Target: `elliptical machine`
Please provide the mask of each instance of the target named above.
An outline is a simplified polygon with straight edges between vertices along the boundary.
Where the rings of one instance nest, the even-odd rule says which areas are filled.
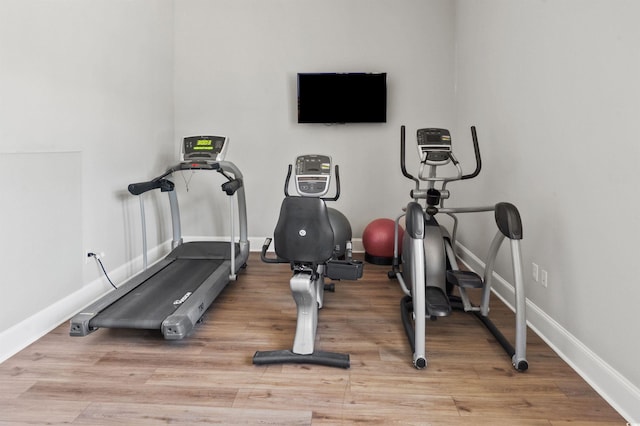
[[[393,269],[388,274],[390,278],[397,278],[405,296],[401,302],[401,315],[406,334],[413,351],[413,363],[416,368],[425,368],[427,364],[425,347],[426,327],[426,318],[434,319],[450,315],[454,308],[473,313],[491,332],[511,358],[513,367],[518,371],[528,370],[526,355],[526,300],[524,290],[520,244],[522,237],[522,224],[518,209],[513,204],[502,202],[492,206],[474,207],[444,208],[444,200],[451,196],[446,187],[449,182],[474,178],[481,172],[481,156],[475,127],[471,127],[476,166],[471,174],[463,174],[462,169],[451,148],[451,136],[447,129],[429,128],[417,130],[417,146],[420,159],[419,173],[417,178],[407,172],[405,164],[405,126],[401,126],[401,169],[404,176],[415,182],[415,188],[411,192],[412,201],[407,204],[405,212],[396,219],[395,228]],[[483,278],[474,272],[459,270],[455,250],[455,239],[458,221],[456,213],[472,213],[493,211],[498,230],[490,246]],[[495,259],[505,236],[510,242],[515,294],[515,349],[488,317],[490,297]],[[402,244],[402,263],[399,258],[397,245],[399,220],[405,216],[405,231]],[[445,214],[453,218],[453,230],[451,234],[435,220],[438,214]],[[472,288],[482,289],[481,303],[476,307],[471,302],[466,290]],[[452,163],[457,172],[454,176],[438,176],[438,168]],[[457,288],[459,296],[453,294],[453,288]],[[425,200],[425,206],[420,205],[420,200]],[[421,188],[421,182],[425,182],[426,188]]]
[[[336,201],[340,194],[339,168],[335,166],[336,194],[332,197],[324,197],[329,189],[331,177],[331,157],[324,155],[302,155],[297,158],[295,169],[295,185],[298,196],[291,196],[288,191],[293,165],[289,165],[284,188],[285,195],[273,238],[276,258],[267,257],[267,251],[273,239],[267,238],[262,246],[261,259],[267,263],[290,263],[293,273],[290,283],[291,291],[297,307],[297,326],[292,350],[257,351],[253,358],[253,364],[298,363],[318,364],[349,369],[350,359],[348,354],[319,351],[314,350],[319,308],[323,307],[324,290],[334,291],[334,284],[325,284],[325,277],[334,280],[355,280],[362,277],[363,263],[351,258],[351,227],[345,216],[337,210],[326,206],[326,201]]]

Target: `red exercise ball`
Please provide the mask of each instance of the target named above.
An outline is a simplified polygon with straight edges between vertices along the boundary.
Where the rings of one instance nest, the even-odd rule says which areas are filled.
[[[395,223],[392,219],[380,218],[374,220],[367,225],[363,232],[362,240],[365,251],[365,260],[370,263],[387,265],[392,264],[394,253],[394,243]],[[404,231],[402,227],[398,225],[398,255],[400,255],[402,250],[402,242]]]

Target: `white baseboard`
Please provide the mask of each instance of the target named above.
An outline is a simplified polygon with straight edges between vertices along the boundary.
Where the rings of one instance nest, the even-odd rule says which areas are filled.
[[[640,390],[585,345],[535,304],[528,299],[526,305],[528,326],[539,336],[604,399],[631,424],[640,424]],[[499,275],[494,272],[493,291],[510,309],[514,311],[514,286]],[[485,264],[469,250],[461,244],[457,244],[457,253],[465,265],[476,272],[482,274],[484,270]],[[535,369],[535,362],[530,362],[531,367]]]

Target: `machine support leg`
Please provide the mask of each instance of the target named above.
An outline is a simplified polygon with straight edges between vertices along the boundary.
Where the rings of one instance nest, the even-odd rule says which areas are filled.
[[[524,281],[523,277],[520,244],[520,240],[515,239],[510,240],[513,263],[515,298],[516,331],[515,336],[515,353],[512,358],[512,363],[517,370],[525,370],[529,367],[526,358],[526,341],[527,335],[526,312],[526,299],[524,289]]]
[[[414,333],[413,339],[414,341],[414,350],[413,363],[416,368],[425,368],[427,363],[426,358],[426,312],[425,308],[426,304],[426,299],[425,266],[424,261],[418,261],[414,264],[415,270],[411,273],[415,273],[412,292],[413,297]],[[418,259],[420,255],[424,260],[424,249],[423,240],[419,239],[412,239],[413,251]]]
[[[291,291],[297,307],[297,319],[296,330],[293,347],[293,353],[308,355],[314,352],[314,342],[317,328],[318,308],[316,301],[316,289],[317,279],[311,279],[309,274],[303,273],[297,273],[291,278],[290,283]]]

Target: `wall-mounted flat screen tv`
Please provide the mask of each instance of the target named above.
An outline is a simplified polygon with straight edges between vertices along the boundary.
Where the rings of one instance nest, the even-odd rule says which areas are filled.
[[[297,78],[298,112],[298,123],[386,123],[387,99],[386,73],[298,73]]]

